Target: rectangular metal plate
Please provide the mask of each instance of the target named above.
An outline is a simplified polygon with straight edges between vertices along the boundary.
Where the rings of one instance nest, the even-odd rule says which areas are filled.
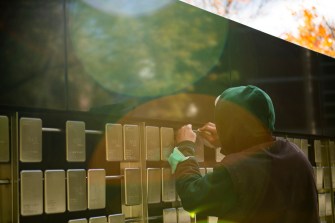
[[[108,223],[124,223],[125,221],[125,215],[123,214],[116,214],[112,215],[109,215],[108,218]]]
[[[160,161],[160,142],[159,131],[159,127],[150,126],[146,126],[146,160],[151,161]]]
[[[124,134],[124,160],[127,161],[138,161],[140,157],[140,149],[139,130],[139,126],[137,125],[129,125],[127,124],[123,126]]]
[[[207,167],[206,170],[207,173],[212,173],[213,172],[213,168],[209,167]]]
[[[123,139],[122,132],[123,132],[121,124],[113,124],[109,123],[105,125],[106,133],[106,160],[109,161],[122,161],[123,159]]]
[[[45,213],[49,214],[54,213],[64,213],[66,209],[66,196],[65,171],[63,170],[46,170],[44,173],[44,188],[45,197],[44,195],[45,203]]]
[[[176,201],[176,194],[175,185],[175,181],[170,168],[162,168],[162,201],[165,202],[172,202]]]
[[[86,145],[85,126],[85,122],[77,121],[67,121],[66,124],[66,160],[69,162],[84,162],[86,159]]]
[[[104,216],[100,216],[98,217],[93,217],[89,218],[89,223],[107,223],[107,218]]]
[[[180,207],[177,209],[178,213],[178,223],[191,223],[191,218],[188,212],[186,211],[181,207]]]
[[[83,218],[84,219],[77,219],[69,220],[68,223],[87,223],[87,219]]]
[[[318,191],[322,190],[323,188],[323,167],[313,167],[315,174],[314,172],[316,185]]]
[[[33,118],[21,118],[20,121],[20,161],[23,162],[41,162],[42,160],[42,121],[41,119]]]
[[[330,167],[323,167],[323,188],[327,190],[330,189],[331,186],[330,173],[331,175],[330,170],[331,170]]]
[[[172,152],[174,147],[174,132],[173,128],[163,127],[160,128],[161,146],[161,160],[167,161],[167,160],[169,156]]]
[[[319,211],[319,216],[322,217],[326,215],[326,199],[325,194],[318,194]]]
[[[39,215],[43,213],[43,186],[42,171],[38,170],[23,170],[25,171],[21,171],[20,187],[21,199],[21,215],[24,216]]]
[[[199,137],[198,135],[195,143],[195,157],[198,162],[204,162],[204,146],[203,142]]]
[[[141,183],[141,176],[140,169],[138,168],[125,168],[124,171],[124,198],[124,204],[129,206],[138,205],[142,203]]]
[[[326,216],[331,216],[332,214],[332,209],[331,198],[332,200],[331,196],[332,197],[330,193],[326,193],[325,196],[325,200],[326,212]]]
[[[87,202],[86,181],[86,171],[83,169],[69,169],[71,170],[67,170],[67,203],[68,211],[75,211],[86,210],[87,208]]]
[[[88,172],[88,209],[100,209],[105,208],[106,204],[106,180],[105,178],[106,174],[105,169],[89,169]]]
[[[160,203],[161,201],[161,169],[159,168],[148,168],[147,171],[147,201],[149,204],[156,203]]]
[[[9,162],[10,160],[9,139],[9,126],[8,117],[4,116],[0,116],[0,162]]]
[[[163,223],[176,223],[177,221],[177,212],[175,208],[166,208],[168,209],[163,209]]]
[[[308,158],[308,140],[306,139],[301,139],[301,149],[307,158]]]
[[[207,222],[210,223],[218,223],[218,217],[212,216],[208,216],[207,218]]]
[[[200,173],[203,177],[206,173],[206,169],[204,168],[199,168],[200,172]]]
[[[321,145],[321,141],[319,140],[314,140],[314,145],[315,159],[315,163],[320,164],[322,161],[322,156]]]

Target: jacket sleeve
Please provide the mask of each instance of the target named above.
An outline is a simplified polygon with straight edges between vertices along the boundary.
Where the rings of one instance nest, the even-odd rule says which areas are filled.
[[[189,142],[183,142],[176,147],[186,156],[190,156],[190,158],[178,164],[175,175],[176,179],[176,188],[182,202],[184,209],[199,216],[214,216],[221,217],[235,206],[237,202],[237,197],[235,194],[233,184],[229,174],[226,169],[222,166],[215,168],[213,172],[209,173],[202,177],[199,170],[199,166],[193,155],[194,155],[194,148],[192,152],[192,144]]]

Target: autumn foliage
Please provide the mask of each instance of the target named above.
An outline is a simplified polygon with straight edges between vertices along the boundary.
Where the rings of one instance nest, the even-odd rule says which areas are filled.
[[[304,9],[302,16],[303,22],[299,25],[298,29],[298,33],[296,35],[288,33],[284,34],[284,39],[317,52],[328,55],[335,58],[335,31],[334,27],[328,24],[324,17],[320,18],[317,14],[314,7],[310,10]],[[294,12],[293,15],[298,16]]]

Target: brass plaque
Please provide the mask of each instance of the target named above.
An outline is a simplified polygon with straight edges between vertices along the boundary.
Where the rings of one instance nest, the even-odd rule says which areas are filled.
[[[125,223],[125,215],[123,214],[115,214],[113,215],[109,215],[108,218],[108,223]]]
[[[140,169],[138,168],[126,168],[124,169],[124,173],[123,192],[124,204],[129,206],[138,205],[142,203],[141,181],[141,176]]]
[[[140,145],[139,130],[139,126],[137,125],[127,125],[127,124],[123,126],[124,128],[124,160],[127,161],[138,161],[140,158]]]
[[[64,213],[66,209],[66,196],[65,175],[65,171],[63,170],[46,170],[44,173],[44,192],[45,196],[44,196],[45,213],[49,214],[54,213]]]
[[[198,162],[204,162],[204,146],[203,142],[200,137],[201,136],[197,136],[195,144],[195,157]]]
[[[105,133],[106,139],[106,160],[109,161],[122,161],[123,159],[123,139],[122,132],[123,132],[121,124],[111,124],[109,123],[105,125],[106,131],[106,135]]]
[[[85,127],[85,123],[80,121],[67,121],[66,124],[66,160],[69,162],[84,162],[86,159],[86,146]]]
[[[199,168],[200,172],[200,173],[203,177],[206,173],[206,169],[204,168]]]
[[[20,121],[20,161],[23,162],[41,162],[42,160],[42,121],[41,119],[33,118],[21,118]]]
[[[159,203],[161,202],[161,169],[159,168],[148,168],[147,171],[147,200],[148,204]]]
[[[170,168],[162,168],[162,201],[165,202],[172,202],[176,201],[176,194],[175,185],[175,181]]]
[[[322,156],[321,145],[321,141],[319,140],[314,140],[314,145],[315,159],[315,163],[320,164],[322,161]]]
[[[168,158],[172,152],[174,147],[174,132],[173,128],[163,127],[160,128],[161,146],[161,160],[167,161]]]
[[[20,187],[21,199],[21,215],[23,216],[40,215],[43,213],[43,186],[42,171],[38,170],[24,170],[22,171],[21,172]]]
[[[69,220],[68,223],[87,223],[87,219],[83,218],[84,219],[77,219]]]
[[[9,126],[8,117],[4,116],[0,116],[0,162],[9,162],[10,160],[9,139]]]
[[[86,181],[86,171],[83,169],[69,169],[71,170],[67,170],[67,203],[68,211],[75,211],[86,210],[87,208],[87,202]]]
[[[146,160],[151,161],[160,161],[160,144],[159,131],[159,127],[150,126],[146,126]]]
[[[104,169],[89,169],[88,172],[88,209],[100,209],[105,208],[106,204],[106,178],[105,180],[106,173]]]
[[[178,223],[191,223],[191,218],[188,212],[186,211],[181,207],[179,207],[177,211],[178,211]]]
[[[89,218],[89,223],[107,223],[107,218],[104,216],[100,216],[98,217],[93,217]]]
[[[168,209],[163,209],[163,223],[176,223],[177,221],[177,213],[175,208],[166,208]]]

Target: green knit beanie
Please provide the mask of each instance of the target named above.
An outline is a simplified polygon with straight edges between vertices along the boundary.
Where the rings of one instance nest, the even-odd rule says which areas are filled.
[[[258,118],[269,130],[274,131],[275,117],[275,113],[273,104],[271,99],[268,94],[256,86],[249,85],[247,86],[242,86],[229,88],[220,95],[219,100],[226,100],[234,103],[240,106],[250,112]]]

